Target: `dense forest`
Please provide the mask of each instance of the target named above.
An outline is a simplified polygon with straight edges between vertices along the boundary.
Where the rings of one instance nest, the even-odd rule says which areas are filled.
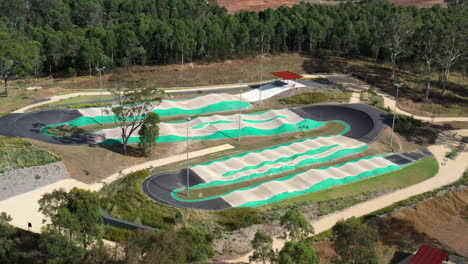
[[[442,73],[449,72],[451,67],[463,60],[467,49],[468,9],[465,1],[450,1],[449,9],[437,5],[430,9],[420,9],[413,7],[398,7],[383,1],[355,4],[348,3],[335,6],[312,5],[303,3],[290,8],[284,7],[274,10],[269,9],[261,12],[244,12],[229,15],[226,10],[213,3],[200,0],[0,0],[0,74],[6,85],[7,77],[29,75],[38,77],[59,74],[91,73],[95,67],[105,66],[109,67],[154,64],[181,63],[198,60],[209,61],[267,53],[296,52],[309,53],[313,55],[364,56],[385,59],[393,63],[405,56],[418,61],[430,71],[437,65]]]

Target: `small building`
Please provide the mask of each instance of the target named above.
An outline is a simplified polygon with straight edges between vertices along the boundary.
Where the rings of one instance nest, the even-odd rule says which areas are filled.
[[[411,259],[409,263],[410,264],[437,264],[446,263],[448,260],[448,253],[445,252],[441,250],[422,244],[416,253]]]

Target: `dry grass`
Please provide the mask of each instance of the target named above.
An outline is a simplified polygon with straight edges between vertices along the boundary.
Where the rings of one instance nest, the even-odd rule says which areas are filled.
[[[56,156],[45,150],[38,148],[27,141],[20,138],[12,138],[0,136],[0,174],[10,170],[27,167],[43,165],[59,161],[61,159]]]

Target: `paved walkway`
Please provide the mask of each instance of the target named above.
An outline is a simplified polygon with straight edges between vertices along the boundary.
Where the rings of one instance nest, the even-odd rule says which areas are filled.
[[[201,90],[208,91],[213,90],[228,89],[240,87],[248,87],[252,85],[260,84],[260,82],[250,82],[252,83],[236,84],[215,85],[209,86],[201,86],[191,87],[183,88],[185,87],[167,88],[163,88],[166,93],[172,93],[192,91],[197,91]],[[77,92],[75,93],[66,94],[62,95],[58,95],[51,97],[50,96],[50,100],[40,102],[28,105],[12,112],[13,113],[24,113],[28,110],[39,106],[48,104],[54,102],[60,101],[66,99],[79,96],[87,96],[100,95],[101,92]],[[110,95],[111,93],[107,91],[102,92],[103,96],[104,95]],[[273,80],[264,80],[263,83],[274,81]]]
[[[112,182],[118,179],[121,175],[120,173],[116,173],[99,182],[92,184],[88,184],[72,179],[65,179],[43,187],[0,201],[0,211],[9,214],[13,219],[11,223],[13,225],[20,228],[27,229],[28,225],[28,222],[32,223],[31,231],[39,233],[43,224],[44,216],[38,211],[39,207],[38,200],[40,200],[43,194],[53,191],[55,189],[63,188],[67,191],[75,187],[95,191],[100,190],[104,185]],[[169,157],[150,161],[130,167],[122,171],[122,174],[127,174],[139,170],[151,167],[157,167],[184,160],[186,159],[186,154],[180,154]],[[233,148],[233,146],[228,144],[218,146],[190,152],[188,157],[192,158],[202,156],[213,153],[227,150]]]
[[[349,103],[360,103],[360,92],[352,92]]]
[[[433,177],[425,181],[419,183],[373,199],[350,207],[338,212],[327,215],[317,220],[311,222],[316,234],[323,232],[333,227],[336,222],[352,217],[359,217],[373,212],[418,194],[433,190],[454,182],[460,178],[466,170],[468,166],[468,153],[466,149],[454,160],[448,160],[445,165],[441,165],[438,173]],[[446,154],[450,149],[444,145],[433,145],[428,148],[434,154],[440,165]],[[226,261],[230,263],[248,263],[248,257],[252,254],[251,252],[238,258]],[[273,245],[275,249],[281,250],[286,241],[280,239],[274,238]],[[456,132],[461,136],[468,136],[468,130],[460,130]]]

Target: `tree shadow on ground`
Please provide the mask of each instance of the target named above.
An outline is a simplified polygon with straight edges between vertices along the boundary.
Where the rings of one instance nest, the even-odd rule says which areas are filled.
[[[310,57],[310,59],[303,62],[302,67],[305,72],[310,74],[317,73],[325,73],[342,72],[346,70],[346,64],[342,59],[338,58],[328,58],[314,57]]]
[[[123,144],[116,140],[112,140],[115,142],[110,142],[106,144],[102,144],[96,145],[95,146],[120,154],[132,157],[136,157],[138,158],[145,157],[143,153],[140,148],[137,147],[137,145],[127,145],[127,152],[125,155],[124,152]]]
[[[443,249],[446,247],[438,240],[433,238],[427,235],[426,233],[417,231],[412,223],[403,220],[388,216],[383,218],[374,218],[369,220],[369,224],[376,229],[378,233],[383,244],[387,246],[395,248],[401,252],[412,252],[416,250],[421,244],[426,244],[434,246],[434,247]]]

